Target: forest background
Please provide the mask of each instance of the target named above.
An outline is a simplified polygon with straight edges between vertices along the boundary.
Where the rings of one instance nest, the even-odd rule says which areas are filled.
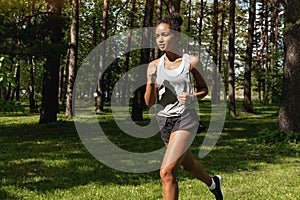
[[[212,174],[221,173],[224,178],[224,189],[227,199],[296,199],[298,195],[299,180],[300,102],[300,54],[300,1],[292,0],[185,0],[100,0],[0,0],[0,132],[1,150],[0,174],[1,182],[0,199],[161,199],[159,178],[156,172],[143,174],[127,174],[107,167],[95,160],[83,146],[74,127],[73,95],[76,100],[87,100],[93,104],[102,127],[108,132],[108,137],[122,148],[142,152],[160,147],[159,138],[155,137],[148,140],[140,140],[128,136],[118,129],[111,115],[111,98],[121,102],[130,97],[131,118],[137,123],[147,125],[149,118],[143,99],[144,87],[129,93],[131,85],[117,85],[118,81],[127,72],[158,57],[161,53],[156,48],[131,51],[118,57],[95,83],[82,95],[73,92],[75,79],[86,57],[98,45],[121,32],[144,27],[154,27],[157,20],[174,11],[180,12],[184,19],[182,33],[197,41],[213,60],[212,71],[219,71],[224,85],[227,107],[227,115],[221,137],[214,149],[202,162]],[[181,199],[210,199],[210,194],[198,183],[180,171]],[[210,119],[210,107],[220,103],[222,96],[214,95],[215,90],[213,84],[209,96],[201,104],[201,118],[207,126]],[[192,147],[193,153],[198,153],[198,145],[203,139],[203,135],[197,135],[195,143]],[[101,68],[106,58],[100,58],[95,68]],[[113,90],[119,91],[119,96],[113,96]],[[146,74],[142,72],[138,76],[142,78]]]
[[[299,39],[297,35],[299,28],[299,16],[294,10],[299,7],[297,2],[276,0],[268,1],[262,0],[240,1],[203,1],[183,1],[179,0],[173,1],[149,0],[141,2],[137,0],[117,1],[76,1],[66,1],[56,0],[50,1],[10,0],[1,2],[1,22],[0,26],[1,42],[1,71],[0,88],[1,110],[14,109],[15,105],[19,105],[20,99],[26,99],[31,112],[40,112],[40,123],[57,122],[57,113],[61,110],[65,110],[67,117],[73,116],[72,105],[73,91],[76,75],[84,59],[96,46],[110,37],[124,31],[136,28],[155,26],[155,22],[170,12],[180,12],[185,19],[183,32],[192,38],[211,55],[215,70],[220,72],[224,82],[230,116],[236,117],[235,98],[243,98],[244,102],[241,109],[246,112],[253,113],[252,99],[256,99],[266,104],[282,102],[279,114],[279,128],[296,131],[300,131],[299,124],[295,119],[299,119],[299,95],[295,95],[299,88],[298,68],[299,60]],[[119,78],[138,64],[144,64],[159,56],[157,49],[144,49],[140,51],[131,52],[121,56],[111,64],[109,72],[99,76],[97,87],[91,88],[87,96],[91,99],[96,97],[96,111],[103,111],[103,104],[110,101],[114,87],[120,87],[119,99],[133,95],[132,118],[137,121],[142,120],[142,114],[144,107],[143,97],[144,88],[139,89],[132,94],[127,94],[129,85],[121,86],[115,85]],[[219,102],[218,96],[212,102]],[[99,59],[99,68],[103,61]]]

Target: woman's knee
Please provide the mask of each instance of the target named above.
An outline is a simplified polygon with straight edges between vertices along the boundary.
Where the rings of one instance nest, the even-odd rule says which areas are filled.
[[[163,168],[161,169],[160,170],[160,177],[161,179],[163,184],[171,183],[175,182],[175,170],[171,168]]]

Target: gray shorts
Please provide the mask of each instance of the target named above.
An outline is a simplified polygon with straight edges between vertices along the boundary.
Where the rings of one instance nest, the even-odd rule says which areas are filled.
[[[159,126],[162,140],[166,143],[168,143],[171,135],[174,132],[180,130],[187,130],[196,135],[199,123],[199,118],[195,110],[191,109],[185,111],[184,112],[181,116],[171,117],[156,116],[157,121]]]

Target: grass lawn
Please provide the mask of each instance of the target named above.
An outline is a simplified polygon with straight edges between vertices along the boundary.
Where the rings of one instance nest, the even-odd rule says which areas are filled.
[[[161,190],[161,185],[158,171],[140,174],[126,173],[109,168],[98,161],[86,150],[77,133],[74,124],[71,120],[64,119],[63,114],[59,115],[60,121],[54,124],[44,125],[38,125],[39,116],[25,113],[2,114],[0,116],[0,140],[1,144],[0,153],[0,199],[28,199],[32,200],[45,199],[81,200],[85,199],[122,200],[153,200],[162,199]],[[266,106],[256,103],[257,114],[248,114],[238,113],[237,119],[231,119],[227,117],[222,134],[213,151],[200,161],[211,175],[218,174],[222,175],[225,199],[232,200],[294,200],[300,198],[299,188],[300,184],[300,145],[295,143],[288,143],[266,144],[258,141],[258,132],[263,129],[276,130],[278,118],[278,106]],[[135,139],[128,137],[118,129],[109,113],[98,115],[101,126],[108,131],[107,136],[118,145],[126,144],[126,148],[134,147],[136,151],[145,151],[146,147],[152,148],[161,147],[162,143],[159,135],[146,139]],[[179,171],[178,176],[181,200],[207,200],[214,198],[204,184],[192,178],[185,171]],[[197,156],[205,132],[197,135],[192,146],[193,153]],[[205,124],[209,124],[209,104],[204,102],[201,117]]]

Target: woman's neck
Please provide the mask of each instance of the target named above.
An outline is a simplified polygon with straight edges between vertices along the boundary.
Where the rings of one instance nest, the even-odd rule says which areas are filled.
[[[182,58],[182,52],[179,51],[179,50],[176,52],[167,51],[165,52],[166,54],[166,58],[169,60],[167,61],[173,62],[177,60],[178,58]]]

